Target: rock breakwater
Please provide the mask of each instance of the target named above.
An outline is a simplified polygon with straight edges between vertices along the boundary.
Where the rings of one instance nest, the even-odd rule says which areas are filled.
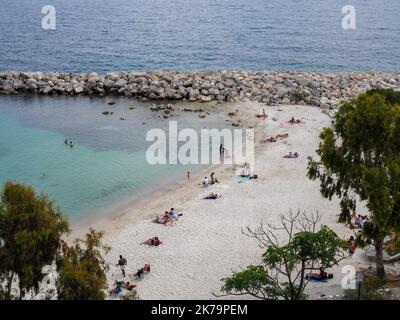
[[[166,72],[117,72],[101,75],[93,72],[76,74],[53,72],[48,73],[36,72],[23,72],[12,71],[0,73],[0,93],[7,94],[29,93],[44,95],[118,95],[131,96],[144,100],[181,100],[195,102],[211,102],[257,101],[269,104],[309,104],[319,106],[325,109],[332,109],[337,107],[341,101],[351,98],[366,90],[377,87],[390,88],[400,91],[400,73],[357,73],[353,72],[341,73],[285,72]]]

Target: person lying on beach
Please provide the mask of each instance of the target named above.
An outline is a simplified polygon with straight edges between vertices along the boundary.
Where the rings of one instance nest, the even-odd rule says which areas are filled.
[[[257,114],[256,117],[260,119],[266,119],[268,116],[265,111],[265,109],[263,109],[263,113],[261,114]]]
[[[251,180],[252,179],[257,179],[258,177],[258,175],[257,174],[249,175],[248,175],[243,174],[239,176],[242,178],[247,178]]]
[[[124,287],[126,290],[131,291],[137,286],[133,284],[131,284],[129,283],[131,282],[127,282]]]
[[[283,156],[283,158],[298,158],[299,155],[296,151],[295,153],[289,152],[288,154]]]
[[[329,274],[325,272],[324,268],[320,268],[320,272],[316,274],[317,273],[312,273],[308,274],[305,276],[306,280],[323,281],[328,280],[326,279],[331,279],[333,278],[333,274]]]
[[[276,135],[276,139],[284,139],[288,137],[288,136],[287,132],[286,134],[278,134]]]
[[[109,291],[110,295],[118,295],[124,289],[130,291],[131,291],[137,286],[135,285],[130,283],[129,281],[125,283],[124,281],[118,281],[116,280],[114,284],[114,288]]]
[[[177,214],[173,211],[173,207],[170,212],[166,211],[165,211],[164,215],[160,218],[161,217],[157,215],[152,221],[154,223],[160,224],[164,224],[171,223],[177,221],[179,217],[183,216],[183,213]]]
[[[217,196],[219,195],[215,193],[215,195],[213,192],[208,195],[209,196],[204,197],[205,200],[209,200],[213,199],[214,200],[219,198],[220,197],[222,196]]]
[[[288,122],[288,123],[293,124],[299,124],[302,122],[298,119],[295,119],[293,116]]]
[[[158,246],[163,243],[159,240],[159,238],[157,237],[155,237],[151,238],[140,244],[145,244],[151,246]]]
[[[170,218],[168,212],[166,213],[168,214],[164,214],[164,216],[160,218],[161,217],[157,215],[152,221],[153,223],[162,224],[167,224],[170,220]]]
[[[121,291],[122,293],[123,288],[120,286],[118,285],[116,286],[112,289],[109,291],[110,296],[114,295],[118,295]]]
[[[137,273],[135,274],[138,279],[141,279],[141,276],[145,274],[146,273],[150,272],[150,264],[145,264],[143,268],[138,269]]]
[[[162,218],[161,218],[157,215],[152,221],[152,222],[160,224],[164,224],[165,223]]]
[[[273,137],[271,137],[264,140],[265,143],[272,143],[277,141],[278,140]]]

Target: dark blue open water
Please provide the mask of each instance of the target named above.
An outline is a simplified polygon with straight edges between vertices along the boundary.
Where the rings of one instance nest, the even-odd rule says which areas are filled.
[[[0,0],[0,70],[81,71],[91,71],[104,72],[122,70],[239,70],[302,70],[335,71],[359,70],[400,71],[400,0],[394,0],[85,0]],[[41,29],[41,7],[48,4],[54,5],[57,13],[57,28],[54,32]],[[356,31],[346,31],[341,28],[342,8],[346,3],[356,7]]]

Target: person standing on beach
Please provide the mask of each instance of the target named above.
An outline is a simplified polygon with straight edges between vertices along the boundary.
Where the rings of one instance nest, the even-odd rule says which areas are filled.
[[[220,151],[220,162],[222,162],[224,158],[225,149],[223,144],[220,144],[219,153]]]
[[[123,276],[124,278],[126,274],[125,273],[125,268],[127,264],[127,260],[121,255],[120,254],[118,262],[116,266],[119,266],[121,270]]]
[[[190,172],[188,170],[187,175],[187,180],[190,180]]]

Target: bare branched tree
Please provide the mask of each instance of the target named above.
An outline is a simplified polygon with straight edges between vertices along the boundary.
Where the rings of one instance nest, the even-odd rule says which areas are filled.
[[[331,230],[326,226],[321,225],[321,216],[318,212],[310,214],[299,210],[294,212],[290,209],[287,214],[280,215],[280,224],[276,225],[262,222],[255,228],[248,227],[241,231],[246,236],[257,239],[261,248],[266,250],[262,256],[262,263],[257,266],[249,266],[245,269],[234,273],[231,277],[222,279],[223,283],[221,290],[224,294],[213,294],[218,297],[230,295],[249,295],[261,299],[277,299],[296,300],[305,298],[304,291],[309,281],[309,276],[313,270],[319,270],[322,277],[326,276],[324,269],[331,267],[349,256],[346,251],[344,242]]]

